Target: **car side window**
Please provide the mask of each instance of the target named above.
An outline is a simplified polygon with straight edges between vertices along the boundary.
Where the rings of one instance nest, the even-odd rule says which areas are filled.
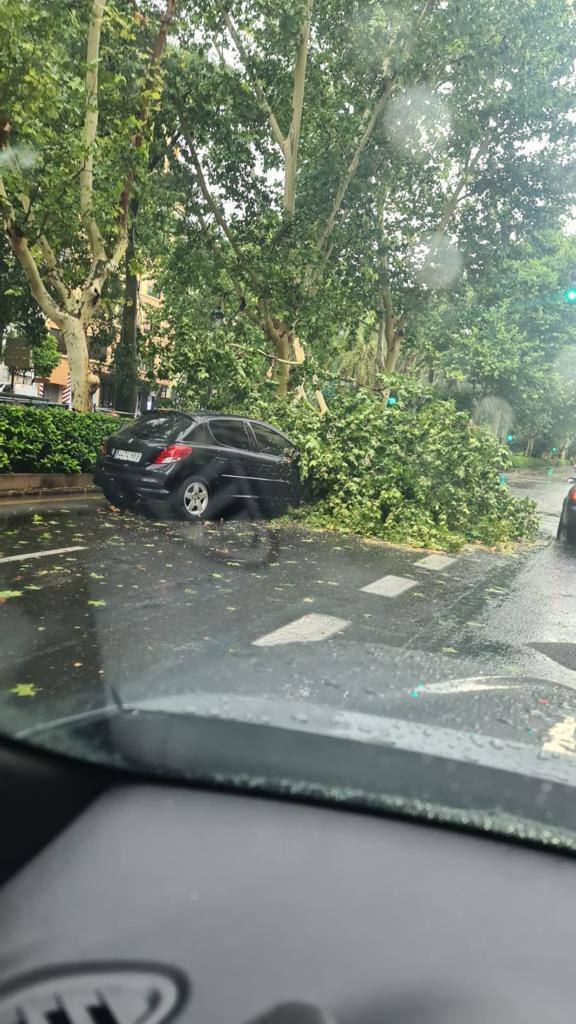
[[[210,422],[209,427],[211,433],[216,443],[222,446],[250,450],[250,441],[243,421],[225,420],[216,420]]]
[[[256,439],[259,452],[279,456],[284,456],[291,447],[286,438],[275,432],[261,425],[253,423],[252,426]]]

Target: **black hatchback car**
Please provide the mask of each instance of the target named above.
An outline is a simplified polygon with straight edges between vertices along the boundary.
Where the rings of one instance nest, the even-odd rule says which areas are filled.
[[[570,489],[564,500],[557,533],[557,539],[566,539],[571,545],[576,545],[576,476],[570,480],[571,485]]]
[[[126,508],[140,498],[168,501],[176,515],[191,520],[212,517],[238,501],[255,500],[268,511],[299,503],[300,489],[296,447],[288,438],[266,423],[241,417],[200,412],[158,411],[147,414],[123,427],[106,441],[97,460],[94,480],[111,504]]]

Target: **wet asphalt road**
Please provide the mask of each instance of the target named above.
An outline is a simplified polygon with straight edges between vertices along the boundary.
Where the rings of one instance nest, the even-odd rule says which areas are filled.
[[[240,520],[192,525],[147,513],[115,513],[98,497],[20,502],[0,508],[0,729],[15,735],[45,721],[105,706],[114,696],[131,703],[186,694],[201,699],[207,712],[225,713],[228,699],[245,698],[252,707],[270,700],[290,701],[296,721],[304,704],[380,715],[528,744],[570,756],[576,755],[576,551],[553,540],[566,487],[566,470],[553,474],[524,474],[513,478],[514,490],[537,499],[543,517],[539,543],[507,554],[474,549],[420,565],[427,554],[284,525]]]

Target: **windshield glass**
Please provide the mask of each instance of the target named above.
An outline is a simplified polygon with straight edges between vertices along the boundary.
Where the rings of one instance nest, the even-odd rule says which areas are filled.
[[[0,736],[164,774],[232,779],[247,787],[274,777],[341,796],[349,791],[491,813],[489,828],[503,815],[564,826],[545,786],[576,786],[576,38],[573,9],[563,0],[349,1],[228,4],[219,12],[188,0],[89,0],[73,7],[63,0],[3,1],[0,20]],[[357,759],[396,750],[403,757],[365,777]],[[516,782],[535,787],[520,800]],[[243,727],[232,739],[221,724]]]

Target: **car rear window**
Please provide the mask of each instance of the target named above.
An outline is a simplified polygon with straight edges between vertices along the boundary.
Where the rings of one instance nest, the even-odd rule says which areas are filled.
[[[189,429],[193,422],[193,418],[189,415],[180,413],[157,413],[159,414],[144,415],[139,419],[128,424],[118,432],[118,436],[124,436],[129,435],[140,440],[160,438],[168,440],[174,440],[184,431]]]

